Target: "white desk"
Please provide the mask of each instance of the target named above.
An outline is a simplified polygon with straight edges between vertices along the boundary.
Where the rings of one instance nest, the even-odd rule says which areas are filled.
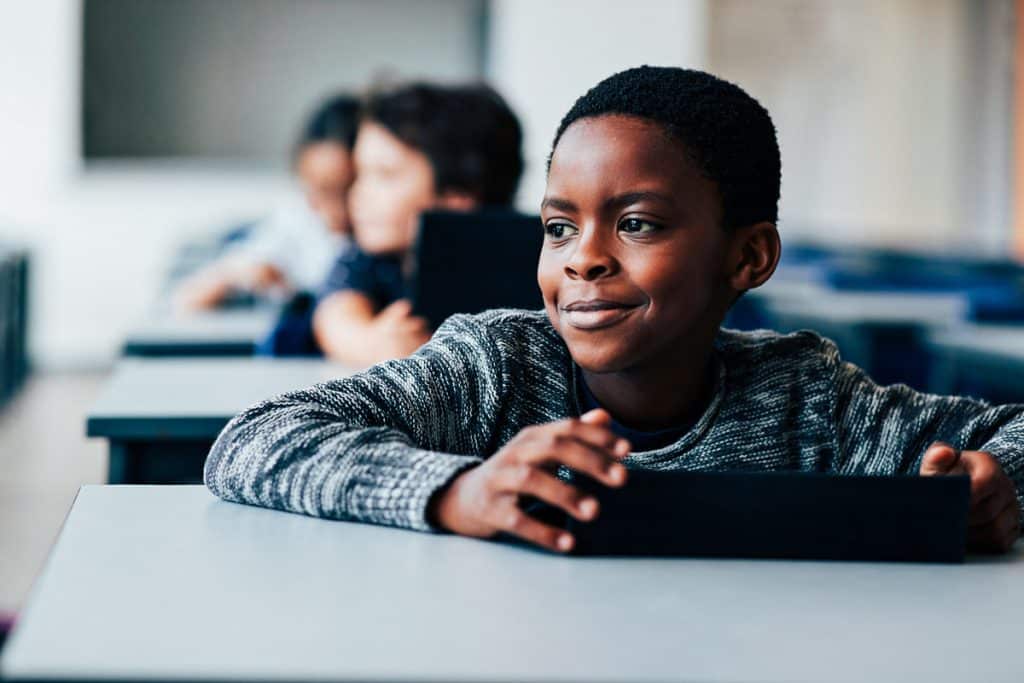
[[[226,423],[238,413],[261,400],[318,383],[350,375],[352,371],[340,365],[318,359],[222,358],[146,358],[122,360],[87,416],[87,436],[108,438],[110,455],[108,481],[112,483],[172,483],[201,481],[201,464],[209,447]]]
[[[579,559],[473,540],[314,519],[220,502],[201,487],[85,487],[77,499],[58,542],[3,655],[2,673],[12,679],[110,679],[486,681],[1020,681],[1024,675],[1019,633],[1024,622],[1024,553],[959,565],[843,564],[769,561]]]
[[[123,347],[123,355],[156,357],[179,356],[251,356],[262,338],[272,330],[279,313],[279,306],[262,305],[254,307],[190,313],[177,313],[166,307],[160,308],[129,333]]]

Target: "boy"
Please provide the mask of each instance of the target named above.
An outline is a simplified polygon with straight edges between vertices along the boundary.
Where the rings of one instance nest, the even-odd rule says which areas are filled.
[[[319,287],[338,253],[350,247],[350,223],[346,207],[347,194],[354,179],[352,156],[360,109],[359,99],[339,94],[320,105],[307,122],[295,149],[294,167],[303,189],[306,200],[289,202],[254,228],[252,233],[223,257],[186,280],[176,294],[176,307],[186,310],[215,308],[236,291],[265,295],[276,289],[311,291]]]
[[[611,487],[625,484],[628,467],[667,470],[803,470],[874,474],[967,472],[971,479],[969,546],[976,550],[1004,551],[1020,536],[1020,488],[1024,478],[1024,406],[994,406],[968,399],[919,394],[902,385],[878,387],[857,368],[840,360],[834,344],[807,331],[789,335],[718,329],[727,309],[743,292],[766,282],[776,267],[780,246],[776,225],[781,166],[774,128],[767,112],[741,89],[705,73],[674,68],[640,67],[611,76],[578,100],[556,133],[542,212],[546,233],[538,270],[545,312],[504,310],[450,318],[421,350],[408,359],[384,363],[361,374],[266,401],[242,413],[223,431],[206,462],[206,484],[225,499],[322,516],[486,537],[505,531],[552,550],[571,551],[574,538],[520,509],[521,495],[536,497],[585,522],[599,514],[598,502],[551,472],[559,466],[584,473]]]
[[[470,210],[484,206],[506,206],[512,202],[522,168],[520,123],[496,92],[483,85],[449,87],[418,83],[371,95],[366,104],[354,151],[356,179],[349,198],[358,249],[339,258],[328,278],[325,293],[314,314],[314,331],[319,345],[328,356],[357,367],[408,355],[431,337],[424,320],[413,316],[405,294],[406,271],[420,213],[429,209]]]

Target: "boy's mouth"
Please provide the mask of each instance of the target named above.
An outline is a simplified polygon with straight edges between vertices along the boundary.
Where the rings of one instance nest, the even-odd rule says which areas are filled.
[[[584,330],[591,330],[600,329],[612,326],[620,322],[631,314],[638,307],[633,304],[597,299],[578,300],[561,307],[561,317],[572,327]]]

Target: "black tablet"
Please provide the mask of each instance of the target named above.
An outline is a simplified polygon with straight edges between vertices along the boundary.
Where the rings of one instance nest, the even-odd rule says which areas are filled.
[[[566,522],[576,538],[575,552],[582,555],[720,557],[884,561],[959,562],[964,560],[969,500],[969,478],[965,476],[922,477],[916,476],[846,476],[814,473],[666,472],[631,470],[627,484],[621,489],[608,489],[589,480],[579,483],[594,492],[601,502],[601,513],[592,523]]]
[[[521,308],[534,310],[544,307],[536,276],[538,259],[543,239],[542,223],[539,217],[501,210],[487,210],[475,212],[427,212],[422,215],[415,250],[415,262],[410,284],[410,294],[415,314],[426,318],[434,330],[448,317],[456,313],[476,313],[495,308]]]

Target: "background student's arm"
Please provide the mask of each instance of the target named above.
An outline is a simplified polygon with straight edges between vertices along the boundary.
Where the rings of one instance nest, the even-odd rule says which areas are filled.
[[[287,287],[286,278],[276,266],[270,263],[249,263],[230,258],[221,260],[188,277],[179,287],[175,295],[175,306],[180,310],[200,310],[214,308],[234,293],[240,291],[265,292],[275,287]]]
[[[504,387],[499,350],[482,324],[467,316],[456,316],[445,323],[431,342],[410,358],[388,362],[360,374],[273,398],[244,411],[226,426],[208,455],[204,480],[211,491],[224,499],[329,518],[347,519],[427,530],[426,508],[431,495],[461,471],[477,464],[491,437]]]
[[[840,469],[845,472],[924,474],[968,474],[971,478],[971,502],[969,540],[976,549],[1003,550],[1019,536],[1024,498],[1024,405],[995,406],[971,398],[942,396],[920,393],[904,385],[882,387],[874,383],[860,368],[840,360],[834,346],[829,343],[825,349],[834,373],[836,438]]]
[[[346,289],[329,294],[320,301],[314,313],[313,328],[317,342],[327,356],[354,367],[366,367],[386,360],[408,356],[430,339],[430,332],[425,320],[412,315],[410,303],[405,300],[396,301],[378,313],[370,297],[354,289]]]

